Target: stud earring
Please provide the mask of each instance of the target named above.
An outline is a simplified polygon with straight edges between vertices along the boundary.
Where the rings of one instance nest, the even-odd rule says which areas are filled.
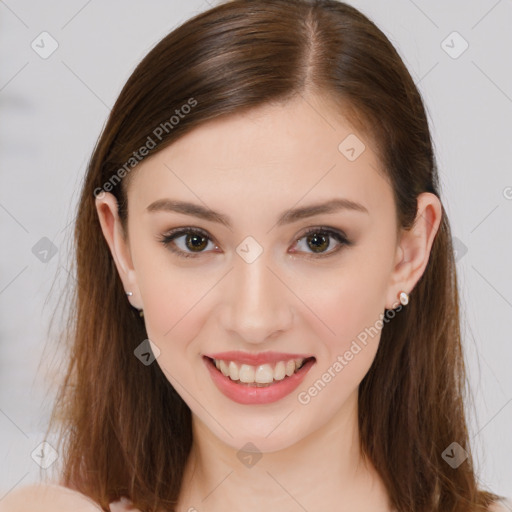
[[[145,316],[144,315],[143,309],[139,309],[138,312],[139,310],[139,315],[141,318]],[[133,296],[133,293],[131,292],[125,292],[127,296]]]
[[[401,304],[405,306],[406,305],[409,303],[409,296],[406,292],[402,291],[399,296]]]

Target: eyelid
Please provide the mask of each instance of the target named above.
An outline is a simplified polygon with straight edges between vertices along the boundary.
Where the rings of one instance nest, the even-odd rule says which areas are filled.
[[[315,233],[323,233],[333,238],[338,242],[338,248],[322,253],[312,253],[314,252],[305,253],[305,257],[316,260],[336,255],[344,246],[349,246],[353,245],[343,230],[327,226],[316,226],[311,228],[307,228],[302,234],[296,237],[294,241],[298,242],[303,238]]]
[[[300,235],[294,238],[296,240],[300,239],[310,234],[317,232],[328,233],[332,235],[336,235],[338,236],[348,243],[350,243],[348,238],[344,231],[340,229],[324,225],[319,225],[317,226],[309,227],[302,231]]]
[[[175,239],[191,233],[197,234],[208,239],[217,247],[219,246],[214,237],[209,234],[206,230],[191,226],[185,226],[172,229],[157,238],[162,244],[172,252],[181,257],[190,258],[194,258],[209,254],[212,251],[204,251],[195,253],[184,251],[171,246]],[[344,246],[349,246],[353,245],[343,230],[327,226],[313,226],[305,229],[301,234],[294,237],[294,242],[297,243],[304,238],[311,234],[318,233],[327,234],[329,238],[333,238],[339,243],[338,248],[324,253],[304,253],[306,258],[312,258],[316,260],[336,254]],[[293,251],[293,254],[300,253],[304,251]]]
[[[158,239],[165,247],[178,256],[186,258],[194,258],[208,254],[209,251],[195,253],[191,252],[186,252],[172,246],[175,239],[190,233],[197,234],[206,238],[213,242],[216,247],[218,245],[213,237],[206,231],[200,228],[189,226],[184,227],[174,228],[158,237]]]

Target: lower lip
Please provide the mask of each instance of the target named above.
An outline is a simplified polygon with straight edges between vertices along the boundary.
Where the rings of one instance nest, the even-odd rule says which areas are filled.
[[[216,367],[211,359],[204,356],[203,358],[213,381],[217,387],[225,396],[238,403],[243,404],[265,404],[277,401],[292,393],[299,385],[315,362],[315,359],[308,360],[300,369],[291,376],[268,386],[262,387],[251,386],[244,384],[240,384],[223,375]]]

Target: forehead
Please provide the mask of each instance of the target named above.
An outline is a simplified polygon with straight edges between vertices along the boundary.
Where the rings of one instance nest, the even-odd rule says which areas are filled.
[[[291,206],[298,202],[305,203],[337,197],[345,197],[364,204],[368,209],[390,207],[392,193],[388,183],[379,171],[381,164],[365,136],[355,130],[347,120],[330,105],[315,97],[299,97],[285,104],[264,106],[242,113],[223,117],[206,122],[139,165],[128,193],[130,203],[141,211],[156,199],[168,197],[190,200],[203,200],[213,209],[223,211],[223,205],[231,204],[241,210],[251,207],[260,208],[275,205],[281,211],[283,204]]]

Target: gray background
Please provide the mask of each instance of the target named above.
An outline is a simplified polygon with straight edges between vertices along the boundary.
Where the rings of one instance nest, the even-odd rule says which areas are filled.
[[[210,7],[205,0],[184,1],[154,0],[149,2],[82,0],[48,0],[44,2],[9,0],[0,2],[0,223],[2,234],[0,292],[0,498],[15,486],[39,480],[39,467],[30,455],[42,441],[57,375],[48,362],[42,359],[50,318],[70,268],[68,246],[78,191],[91,151],[118,93],[137,63],[158,40],[191,15]],[[425,99],[438,159],[444,201],[457,243],[464,341],[472,389],[475,396],[475,413],[470,419],[475,456],[482,484],[501,494],[512,496],[512,341],[510,332],[512,313],[512,172],[511,168],[512,110],[512,0],[468,1],[352,1],[386,33],[401,54]],[[34,40],[43,52],[40,33],[46,31],[59,43],[56,51],[45,60],[30,47]],[[57,254],[41,251],[53,244]],[[50,49],[50,40],[45,38],[44,50]],[[469,46],[461,55],[465,39]]]

